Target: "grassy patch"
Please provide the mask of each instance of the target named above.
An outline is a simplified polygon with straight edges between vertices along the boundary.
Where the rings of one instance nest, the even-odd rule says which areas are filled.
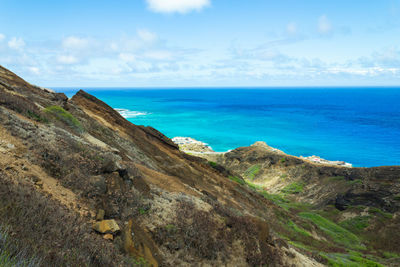
[[[309,232],[304,229],[300,227],[290,220],[289,219],[288,226],[289,228],[297,234],[307,237],[311,237],[312,236]]]
[[[303,191],[304,185],[303,183],[295,182],[292,183],[288,185],[284,188],[281,191],[286,194],[297,194]]]
[[[279,206],[284,207],[285,204],[289,203],[289,200],[286,199],[280,195],[276,194],[271,194],[267,192],[264,190],[258,192],[265,197],[267,199],[273,202]]]
[[[382,267],[384,266],[376,262],[362,257],[358,255],[351,254],[333,253],[321,253],[320,255],[325,258],[328,262],[329,267],[330,266],[339,267]]]
[[[388,259],[393,258],[400,258],[400,254],[395,253],[391,252],[390,252],[384,251],[386,252],[382,252],[383,257]]]
[[[357,236],[340,226],[329,220],[317,214],[310,212],[302,212],[297,215],[303,218],[312,221],[316,225],[324,232],[331,237],[333,241],[339,244],[348,248],[355,249],[363,249],[364,247]]]
[[[245,178],[249,179],[250,180],[254,180],[255,176],[259,173],[261,166],[259,164],[255,164],[257,165],[254,165],[247,169],[244,173]]]
[[[391,219],[393,218],[393,214],[386,212],[383,211],[378,208],[372,207],[370,208],[369,208],[368,212],[373,214],[383,216],[384,218]]]
[[[296,202],[291,202],[288,200],[284,198],[286,197],[282,194],[271,194],[264,190],[265,189],[261,186],[257,185],[250,182],[246,181],[247,185],[252,189],[260,194],[265,198],[273,202],[287,211],[290,209],[294,209],[299,211],[303,211],[308,210],[311,205],[306,203]]]
[[[367,227],[368,227],[369,223],[370,216],[356,216],[358,217],[351,218],[347,220],[341,222],[340,225],[341,226],[354,233],[359,233]]]
[[[312,252],[315,249],[311,247],[303,244],[303,243],[298,242],[294,241],[288,241],[288,243],[298,248],[308,251]]]
[[[328,178],[330,179],[328,180],[333,181],[344,181],[345,179],[345,177],[343,176],[333,176]]]
[[[280,160],[280,163],[285,163],[286,162],[286,158],[284,157],[283,156]]]
[[[350,183],[349,184],[353,185],[356,184],[362,184],[362,180],[360,179],[356,179],[348,182]]]
[[[43,111],[46,113],[51,115],[57,119],[57,120],[61,121],[66,124],[72,128],[81,132],[83,131],[83,128],[80,122],[70,113],[59,106],[49,106]]]
[[[212,161],[209,161],[208,164],[212,167],[214,168],[218,166],[218,164]]]
[[[244,181],[241,179],[235,176],[228,176],[229,179],[233,181],[242,185],[246,184],[245,181]]]

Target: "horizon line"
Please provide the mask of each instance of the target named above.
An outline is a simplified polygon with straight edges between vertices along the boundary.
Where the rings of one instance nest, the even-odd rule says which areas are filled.
[[[117,86],[113,87],[109,86],[43,86],[44,88],[55,89],[59,88],[60,89],[80,90],[81,89],[128,89],[132,90],[139,89],[207,89],[268,89],[353,89],[370,89],[379,88],[396,89],[400,89],[400,85],[380,85],[376,86],[372,85],[367,86],[359,85],[348,85],[334,86],[332,85],[328,86],[318,85],[313,86],[192,86],[188,87],[184,86],[148,86]]]

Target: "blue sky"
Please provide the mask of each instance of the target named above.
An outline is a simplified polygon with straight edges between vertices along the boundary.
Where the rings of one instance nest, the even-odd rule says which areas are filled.
[[[45,0],[0,0],[0,64],[10,69],[31,82],[42,86],[81,87],[93,86],[98,87],[164,87],[239,86],[392,86],[400,85],[400,0],[323,0],[282,0],[278,1],[260,0],[118,0],[111,1]]]

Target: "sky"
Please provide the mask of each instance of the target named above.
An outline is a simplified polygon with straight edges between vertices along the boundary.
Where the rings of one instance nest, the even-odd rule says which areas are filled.
[[[109,0],[0,0],[0,64],[32,83],[48,87],[236,87],[317,86],[400,86],[400,0],[278,0]]]

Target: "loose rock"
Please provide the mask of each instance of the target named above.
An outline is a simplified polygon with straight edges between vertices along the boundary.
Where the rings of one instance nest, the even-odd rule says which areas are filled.
[[[112,220],[104,220],[97,222],[93,224],[93,229],[98,232],[103,234],[110,233],[114,234],[120,231],[120,229],[117,223],[114,219],[110,219]]]

